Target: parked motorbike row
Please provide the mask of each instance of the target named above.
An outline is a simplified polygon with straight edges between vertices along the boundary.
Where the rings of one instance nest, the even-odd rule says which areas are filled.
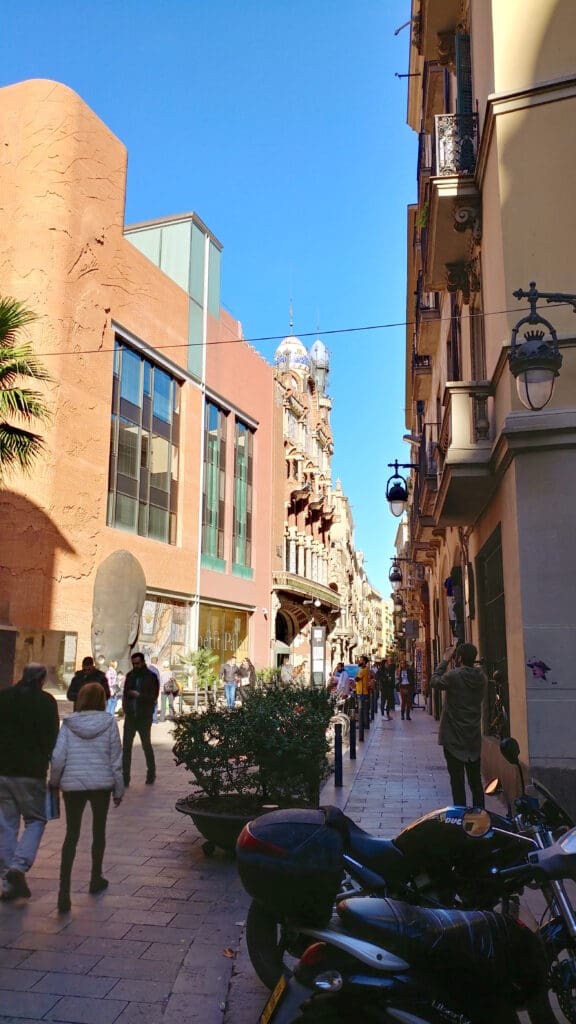
[[[500,745],[505,758],[519,767],[522,793],[507,816],[458,806],[436,810],[413,822],[391,841],[372,837],[336,808],[276,811],[249,822],[238,839],[237,860],[242,883],[252,898],[246,929],[248,952],[257,975],[272,991],[259,1024],[314,1024],[332,1021],[400,1022],[410,1024],[512,1024],[525,1009],[532,1024],[554,1024],[558,1019],[551,1007],[548,993],[553,992],[569,1024],[576,1024],[576,914],[563,881],[576,878],[576,827],[546,788],[534,782],[540,798],[525,793],[516,741],[508,738]],[[536,932],[518,920],[519,898],[526,886],[540,890],[547,908]]]

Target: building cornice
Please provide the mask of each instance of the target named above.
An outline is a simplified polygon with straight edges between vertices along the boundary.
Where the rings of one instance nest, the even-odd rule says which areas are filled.
[[[546,104],[576,97],[576,75],[570,75],[518,89],[488,95],[482,135],[478,152],[476,170],[476,178],[479,190],[481,191],[486,170],[488,155],[497,117],[506,114]]]

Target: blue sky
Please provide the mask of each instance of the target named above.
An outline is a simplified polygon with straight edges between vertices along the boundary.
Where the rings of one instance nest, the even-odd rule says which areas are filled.
[[[408,461],[409,448],[402,443],[405,327],[329,335],[325,331],[405,321],[406,205],[415,198],[416,137],[406,125],[407,80],[394,77],[407,71],[409,29],[393,34],[411,15],[408,0],[183,0],[84,0],[30,0],[7,6],[2,15],[1,84],[37,77],[59,80],[75,90],[126,145],[129,155],[126,223],[195,210],[223,243],[222,303],[242,322],[247,339],[288,334],[290,297],[293,301],[295,334],[319,331],[330,349],[335,447],[332,476],[340,478],[353,506],[356,546],[364,550],[371,582],[388,595],[387,572],[398,522],[389,514],[384,493],[390,460]],[[272,361],[277,342],[254,342],[265,357]]]

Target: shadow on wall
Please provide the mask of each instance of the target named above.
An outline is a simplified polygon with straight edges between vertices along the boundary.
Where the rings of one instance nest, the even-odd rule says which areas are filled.
[[[23,664],[30,660],[50,661],[39,650],[29,651],[22,642],[24,634],[46,637],[51,619],[56,551],[75,554],[75,549],[41,508],[21,495],[10,491],[1,491],[0,496],[0,521],[2,525],[0,533],[0,686],[11,685],[18,676]]]

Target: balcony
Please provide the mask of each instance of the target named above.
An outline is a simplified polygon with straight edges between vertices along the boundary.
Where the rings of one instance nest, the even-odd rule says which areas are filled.
[[[416,352],[419,357],[431,356],[435,354],[440,336],[441,317],[440,310],[439,296],[437,291],[424,291],[423,284],[423,276],[421,272],[417,283],[415,312],[416,334]]]
[[[454,33],[461,18],[461,5],[460,0],[422,0],[420,7],[420,16],[413,29],[413,36],[419,52],[428,60],[444,59],[442,52],[442,38]]]
[[[465,265],[469,259],[471,240],[477,242],[481,236],[480,196],[474,178],[478,140],[478,120],[476,114],[442,114],[435,116],[435,132],[434,163],[429,184],[429,205],[426,229],[426,250],[424,256],[424,289],[428,291],[440,291],[445,289],[450,265]]]
[[[490,383],[486,381],[447,382],[444,399],[445,411],[441,426],[437,448],[438,458],[438,489],[434,509],[434,521],[439,526],[467,525],[475,522],[484,509],[495,487],[495,480],[491,465]]]
[[[411,557],[418,561],[419,552],[427,552],[432,538],[435,525],[434,514],[438,485],[438,453],[437,449],[438,425],[434,423],[425,424],[421,436],[417,459],[419,468],[414,477],[414,492],[410,515]]]
[[[430,355],[419,355],[413,352],[412,359],[413,395],[414,400],[419,400],[426,401],[430,397],[432,376],[432,360]]]

